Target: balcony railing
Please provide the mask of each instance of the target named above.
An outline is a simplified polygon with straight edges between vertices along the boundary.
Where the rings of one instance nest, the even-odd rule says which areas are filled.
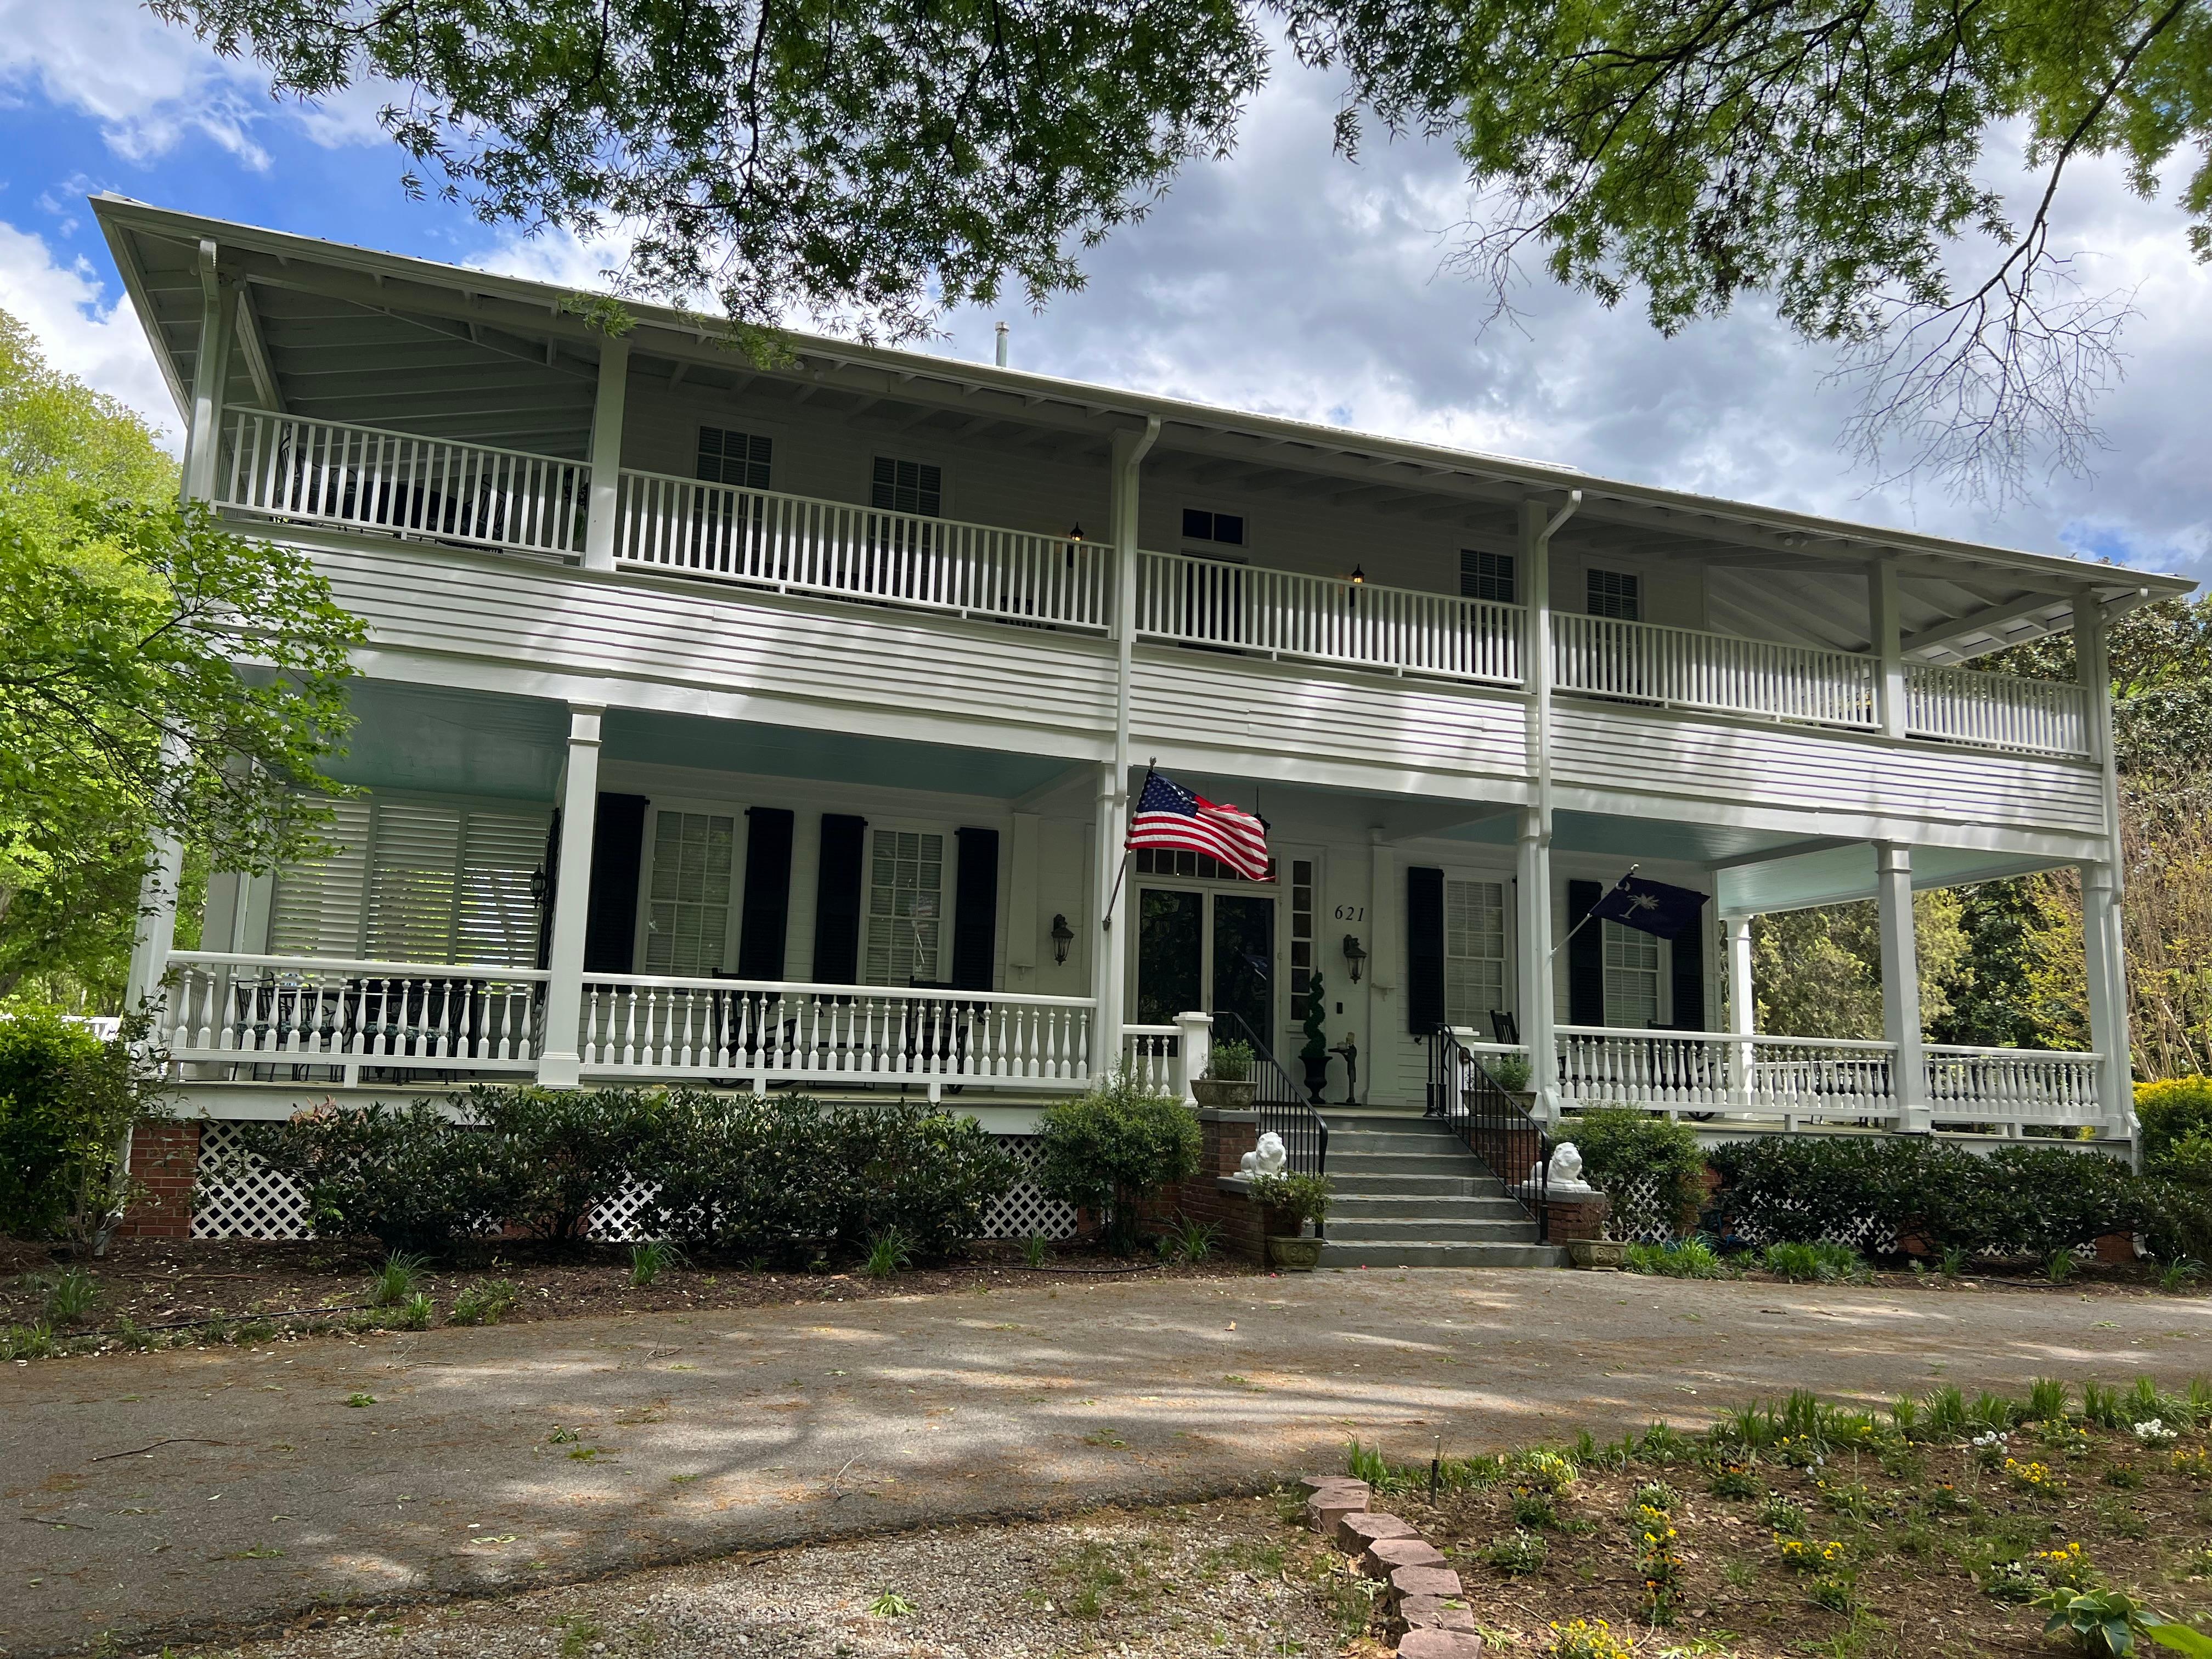
[[[1876,727],[1878,661],[1871,657],[1651,624],[1561,612],[1553,617],[1554,683],[1559,691],[1863,729]]]
[[[617,557],[634,566],[713,577],[737,583],[1002,619],[1103,630],[1110,622],[1110,579],[1104,551],[1093,543],[649,473],[623,472]]]
[[[630,470],[619,475],[616,556],[629,568],[1025,625],[1104,633],[1113,623],[1111,552],[1097,543]],[[590,469],[583,462],[246,409],[228,417],[217,485],[222,505],[275,517],[576,559],[584,547]],[[1139,553],[1135,626],[1140,637],[1199,647],[1507,688],[1523,684],[1526,612],[1522,607],[1181,555]],[[1878,660],[1865,655],[1559,611],[1553,617],[1553,684],[1564,694],[1864,731],[1878,729]],[[2088,702],[2079,685],[1917,664],[1907,669],[1909,734],[1946,742],[2024,752],[2089,755]]]
[[[1908,668],[1907,731],[1913,735],[1988,747],[2066,755],[2089,754],[2087,701],[2082,687],[2072,683],[2038,680],[1984,671],[1917,665]]]
[[[1137,630],[1141,637],[1239,650],[1272,657],[1347,665],[1389,672],[1505,684],[1520,684],[1522,609],[1442,594],[1253,567],[1186,556],[1145,552],[1139,555]]]
[[[532,1072],[538,1056],[538,1005],[545,972],[480,964],[434,965],[333,957],[299,957],[179,951],[170,957],[176,977],[156,1024],[155,1039],[174,1061],[335,1066],[343,1070]]]
[[[589,469],[580,462],[358,426],[243,410],[229,416],[217,477],[218,499],[222,505],[281,518],[569,556],[582,550]]]
[[[1079,1091],[1091,1078],[1093,1003],[1086,1000],[991,993],[593,974],[582,986],[581,1066],[586,1075],[692,1078],[742,1082],[757,1089],[775,1081],[919,1086],[935,1097],[945,1087],[979,1084]]]

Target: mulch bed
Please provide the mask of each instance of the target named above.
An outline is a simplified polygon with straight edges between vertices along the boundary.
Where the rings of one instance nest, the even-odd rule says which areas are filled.
[[[1545,1653],[1555,1624],[1602,1619],[1639,1654],[1765,1659],[1804,1655],[2048,1656],[2041,1611],[1989,1593],[2021,1581],[1992,1577],[1990,1564],[2077,1545],[2097,1577],[2166,1616],[2203,1620],[2212,1606],[2212,1465],[2176,1469],[2208,1443],[2201,1430],[2166,1444],[2144,1445],[2130,1431],[2017,1426],[1995,1454],[2042,1465],[2058,1488],[2039,1496],[1998,1469],[1980,1468],[1970,1447],[1928,1445],[1885,1454],[1830,1451],[1823,1466],[1801,1468],[1765,1459],[1747,1468],[1761,1496],[1712,1496],[1711,1468],[1687,1455],[1607,1469],[1590,1461],[1555,1504],[1557,1526],[1518,1522],[1510,1486],[1445,1493],[1432,1506],[1420,1491],[1377,1492],[1373,1504],[1402,1516],[1448,1554],[1494,1651]],[[1657,1480],[1670,1486],[1682,1598],[1670,1626],[1653,1627],[1629,1516],[1639,1488]],[[1834,1568],[1794,1571],[1785,1565],[1764,1493],[1775,1492],[1802,1510],[1802,1540],[1841,1547]],[[1533,1571],[1504,1571],[1492,1547],[1539,1538],[1542,1565]],[[1847,1586],[1840,1610],[1814,1600],[1824,1575]]]
[[[511,1280],[519,1292],[502,1323],[634,1313],[726,1310],[921,1294],[951,1294],[1089,1273],[1136,1278],[1240,1277],[1260,1270],[1234,1260],[1172,1265],[1113,1257],[1073,1243],[1054,1251],[1048,1272],[1024,1267],[1016,1249],[978,1246],[965,1260],[910,1269],[878,1281],[845,1267],[825,1272],[755,1272],[736,1265],[703,1263],[666,1270],[649,1286],[633,1285],[629,1246],[552,1247],[528,1241],[504,1240],[429,1267],[418,1284],[444,1313],[464,1288],[489,1279]],[[374,1243],[234,1240],[172,1241],[124,1239],[97,1260],[63,1260],[47,1246],[0,1241],[0,1325],[28,1325],[45,1318],[42,1281],[69,1267],[82,1267],[98,1282],[100,1295],[89,1315],[55,1330],[56,1336],[112,1328],[125,1318],[143,1328],[241,1319],[293,1310],[355,1308],[369,1302],[370,1279],[384,1255]]]

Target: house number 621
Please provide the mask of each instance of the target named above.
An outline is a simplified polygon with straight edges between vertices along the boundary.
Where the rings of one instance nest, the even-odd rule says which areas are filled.
[[[1334,915],[1336,920],[1342,921],[1359,921],[1364,920],[1364,907],[1346,905],[1340,905],[1335,908]]]

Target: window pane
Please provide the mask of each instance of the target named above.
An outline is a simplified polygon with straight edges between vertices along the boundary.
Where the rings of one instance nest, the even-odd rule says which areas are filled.
[[[735,829],[734,817],[662,810],[656,813],[646,945],[646,972],[681,976],[707,976],[722,967],[730,919]]]
[[[1639,619],[1640,579],[1636,574],[1592,568],[1587,574],[1587,613],[1591,616],[1632,622]]]
[[[697,475],[701,479],[747,489],[763,489],[769,488],[772,444],[769,437],[726,429],[703,426],[700,429]]]
[[[1213,539],[1213,515],[1209,512],[1185,507],[1182,511],[1182,536],[1195,539],[1210,540]]]
[[[1495,882],[1447,880],[1444,884],[1445,1013],[1449,1025],[1486,1025],[1489,1012],[1504,1007],[1504,919],[1503,884]]]
[[[942,924],[943,837],[934,833],[879,830],[872,831],[871,874],[863,965],[863,982],[887,986],[938,981],[939,945]]]
[[[1514,555],[1477,550],[1462,550],[1462,597],[1499,604],[1516,604]]]
[[[1605,981],[1605,1019],[1607,1025],[1632,1029],[1644,1029],[1659,1019],[1660,942],[1656,938],[1610,921],[1602,925]]]

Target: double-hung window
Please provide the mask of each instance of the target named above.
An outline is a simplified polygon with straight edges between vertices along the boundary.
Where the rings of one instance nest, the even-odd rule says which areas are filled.
[[[1602,927],[1605,1024],[1611,1027],[1643,1030],[1661,1018],[1660,992],[1662,944],[1655,936],[1605,920]]]
[[[757,490],[767,490],[770,486],[772,441],[767,436],[711,427],[701,427],[697,459],[697,477],[703,481]]]
[[[1465,598],[1504,605],[1516,604],[1516,560],[1514,554],[1463,548],[1461,554],[1461,593]]]
[[[1498,882],[1447,878],[1443,884],[1444,957],[1444,993],[1446,1023],[1450,1026],[1487,1028],[1490,1012],[1505,1007],[1505,933],[1504,885]]]
[[[656,808],[645,943],[645,971],[650,974],[693,977],[708,976],[723,966],[730,934],[737,829],[734,815]]]
[[[940,516],[942,499],[942,471],[938,465],[915,460],[877,455],[872,461],[871,505],[874,510],[932,517]]]
[[[938,832],[872,828],[863,962],[863,982],[883,987],[938,982],[945,896],[945,837]]]
[[[1640,621],[1640,578],[1633,574],[1591,568],[1587,573],[1586,613],[1592,617],[1628,622]]]

